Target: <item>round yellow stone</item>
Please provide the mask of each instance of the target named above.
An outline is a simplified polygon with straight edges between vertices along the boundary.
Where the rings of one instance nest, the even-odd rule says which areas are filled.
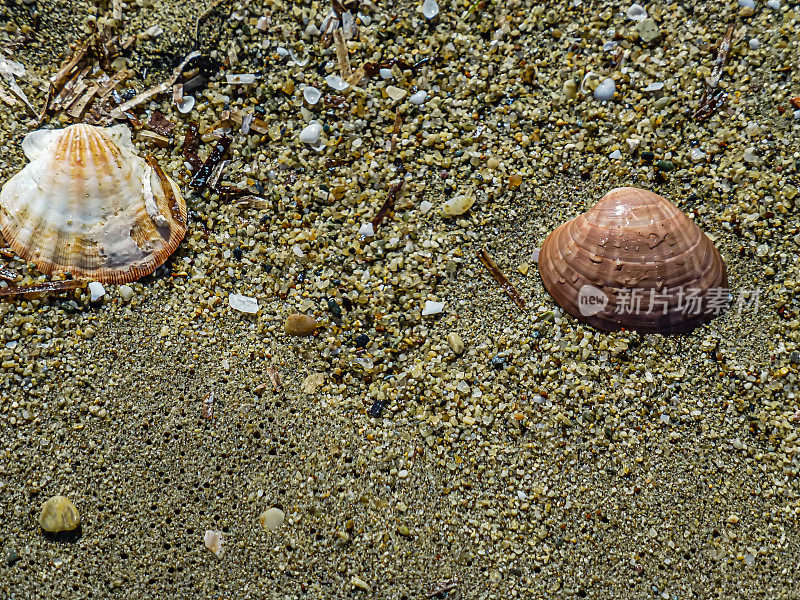
[[[78,510],[70,500],[63,496],[58,495],[51,498],[42,504],[42,508],[38,523],[45,532],[54,533],[65,531],[71,531],[77,528],[80,523],[80,516]]]

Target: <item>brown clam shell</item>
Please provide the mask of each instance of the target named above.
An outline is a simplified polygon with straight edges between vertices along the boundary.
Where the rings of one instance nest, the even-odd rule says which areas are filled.
[[[545,288],[559,305],[579,320],[601,330],[614,331],[625,328],[645,333],[679,333],[688,331],[713,318],[727,307],[728,295],[726,268],[721,256],[709,238],[677,207],[653,192],[631,187],[612,189],[591,209],[555,229],[546,239],[540,251],[539,269]]]

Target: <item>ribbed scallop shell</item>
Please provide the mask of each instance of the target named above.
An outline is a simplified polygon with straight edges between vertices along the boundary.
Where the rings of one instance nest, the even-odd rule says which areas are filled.
[[[34,262],[44,274],[70,273],[75,277],[110,283],[130,282],[150,273],[167,260],[183,238],[187,225],[187,210],[178,186],[158,169],[154,169],[135,153],[128,129],[122,125],[105,129],[78,123],[62,130],[39,130],[28,135],[23,142],[23,150],[31,162],[5,184],[0,192],[0,231],[14,251],[25,260]]]
[[[676,333],[688,331],[719,313],[718,304],[728,295],[725,263],[711,241],[683,212],[659,195],[645,190],[627,187],[612,190],[587,212],[558,227],[546,239],[540,251],[539,270],[546,289],[561,307],[581,321],[603,330],[614,331],[624,328],[647,333]],[[701,299],[699,314],[693,297]],[[602,297],[607,297],[608,303],[602,307]],[[594,295],[596,301],[586,300]]]

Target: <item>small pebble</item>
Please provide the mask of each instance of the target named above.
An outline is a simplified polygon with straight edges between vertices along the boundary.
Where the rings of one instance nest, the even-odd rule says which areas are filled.
[[[309,315],[295,313],[288,316],[285,322],[285,332],[287,335],[300,337],[313,335],[317,328],[317,323],[314,317]]]
[[[319,141],[323,128],[321,123],[314,121],[305,127],[301,132],[299,136],[300,141],[304,143],[314,145]]]
[[[382,79],[387,80],[393,79],[393,75],[391,70],[387,68],[383,68],[379,70],[379,73]]]
[[[363,591],[369,591],[369,586],[364,580],[354,575],[351,579],[351,584],[354,588],[359,589]]]
[[[176,106],[178,111],[182,114],[186,114],[190,112],[195,107],[196,101],[193,96],[184,96],[181,100]]]
[[[424,103],[427,97],[427,92],[420,90],[409,97],[410,102],[415,105],[420,105]]]
[[[447,341],[448,345],[454,354],[458,356],[462,355],[465,349],[465,345],[462,339],[458,333],[452,332],[447,335]]]
[[[406,96],[407,92],[404,90],[395,86],[389,85],[391,86],[387,86],[386,91],[387,94],[392,100],[396,101],[400,100]]]
[[[442,211],[445,216],[458,216],[468,211],[473,205],[476,199],[474,195],[459,195],[451,198],[444,202],[442,206]]]
[[[374,225],[370,222],[362,224],[358,231],[358,235],[366,237],[370,237],[374,236]]]
[[[755,37],[753,37],[749,40],[748,44],[751,49],[756,50],[761,47],[761,43],[759,39]]]
[[[278,508],[272,507],[261,513],[259,517],[259,522],[265,531],[274,531],[281,527],[284,521],[285,517],[284,511]]]
[[[648,44],[656,40],[660,35],[660,29],[654,20],[650,18],[645,18],[639,22],[636,28],[637,32],[644,43]]]
[[[766,6],[773,10],[780,10],[781,4],[779,0],[768,0],[766,4]]]
[[[620,150],[617,149],[610,154],[609,157],[610,158],[614,160],[618,160],[622,158],[622,154],[621,154]]]
[[[427,19],[431,19],[438,15],[440,11],[438,4],[435,0],[424,0],[422,7],[423,14]]]
[[[628,9],[626,13],[627,18],[636,21],[640,21],[647,18],[647,13],[644,7],[639,4],[632,4]]]
[[[738,0],[738,3],[739,7],[744,8],[753,9],[755,8],[755,4],[754,0]]]
[[[616,86],[614,80],[611,78],[606,78],[595,88],[594,93],[595,99],[602,101],[610,100],[614,95],[616,91]]]
[[[78,510],[70,500],[63,496],[58,495],[52,497],[42,504],[39,519],[39,524],[44,531],[51,533],[65,532],[75,530],[80,524],[80,516]]]
[[[123,301],[127,302],[131,300],[134,296],[135,292],[133,288],[127,285],[121,285],[118,290],[119,294]]]

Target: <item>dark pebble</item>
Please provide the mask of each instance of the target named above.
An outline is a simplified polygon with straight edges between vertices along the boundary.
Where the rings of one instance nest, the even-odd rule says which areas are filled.
[[[356,348],[364,348],[369,344],[370,338],[365,334],[359,334],[354,340]]]

